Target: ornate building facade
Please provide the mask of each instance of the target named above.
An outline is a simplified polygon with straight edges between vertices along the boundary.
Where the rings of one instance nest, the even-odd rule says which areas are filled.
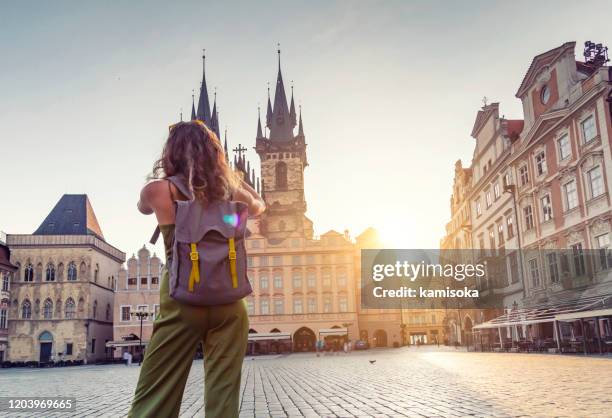
[[[8,247],[5,243],[5,236],[0,232],[0,282],[1,286],[0,295],[0,363],[6,360],[6,354],[8,350],[8,332],[9,312],[11,297],[11,282],[17,267],[10,262],[10,251]]]
[[[127,351],[138,358],[141,354],[141,348],[147,345],[150,340],[153,329],[153,322],[159,311],[160,298],[159,291],[160,282],[163,265],[162,260],[143,246],[138,252],[137,256],[133,254],[127,261],[127,268],[122,267],[115,282],[114,307],[113,341],[106,345],[113,350],[113,357],[122,358],[123,352]],[[137,312],[144,313],[142,320],[135,314]]]
[[[461,167],[456,167],[451,209],[452,219],[447,226],[447,234],[441,242],[441,248],[473,248],[474,260],[483,260],[492,256],[501,256],[505,259],[504,274],[492,275],[480,284],[482,296],[497,298],[506,312],[535,309],[590,296],[608,297],[612,295],[612,278],[609,251],[612,215],[612,124],[612,71],[607,62],[606,48],[590,43],[585,44],[585,61],[575,59],[575,42],[569,42],[534,57],[516,93],[523,105],[523,119],[511,120],[499,116],[499,103],[485,104],[477,113],[472,134],[476,142],[470,170],[471,179],[466,184],[467,172]],[[518,328],[507,333],[522,334]],[[476,323],[489,319],[481,316]],[[566,253],[551,250],[568,249]]]
[[[112,340],[113,312],[113,290],[119,269],[125,258],[125,254],[105,241],[92,207],[86,195],[64,195],[35,232],[30,235],[7,235],[7,243],[11,251],[11,261],[17,268],[12,280],[8,338],[8,360],[15,362],[37,362],[44,363],[61,360],[83,362],[102,360],[106,358],[105,342]]]

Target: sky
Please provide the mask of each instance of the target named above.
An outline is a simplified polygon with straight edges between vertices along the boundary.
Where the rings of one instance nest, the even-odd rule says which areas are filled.
[[[88,2],[76,1],[26,1],[0,3],[0,154],[3,170],[0,203],[0,230],[10,233],[32,233],[64,193],[87,193],[107,241],[130,255],[146,244],[155,225],[154,217],[140,215],[136,208],[137,197],[166,137],[168,125],[177,121],[181,111],[189,117],[192,89],[198,89],[202,71],[201,48],[206,48],[206,74],[210,94],[216,86],[221,128],[227,129],[230,146],[245,145],[252,165],[259,168],[259,158],[254,151],[258,106],[265,108],[268,82],[274,87],[277,69],[277,43],[280,43],[283,76],[287,87],[294,81],[296,103],[302,106],[309,164],[305,172],[305,190],[309,215],[317,234],[348,229],[353,237],[370,226],[379,230],[387,246],[399,248],[437,248],[451,214],[449,207],[455,160],[471,163],[474,141],[469,132],[486,95],[488,102],[500,102],[500,113],[509,118],[522,118],[521,103],[514,95],[533,57],[568,41],[577,41],[576,56],[582,57],[582,44],[587,40],[608,44],[612,39],[612,4],[601,1],[337,1],[185,2],[149,1]]]

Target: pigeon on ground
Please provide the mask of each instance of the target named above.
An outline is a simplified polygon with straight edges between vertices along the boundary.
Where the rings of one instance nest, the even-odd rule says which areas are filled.
[[[369,360],[370,364],[374,364],[376,361],[377,360]]]

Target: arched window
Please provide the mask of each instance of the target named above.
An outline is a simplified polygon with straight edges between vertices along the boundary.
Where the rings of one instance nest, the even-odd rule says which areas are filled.
[[[31,319],[32,307],[30,301],[27,299],[23,301],[22,306],[22,319]]]
[[[65,318],[67,319],[71,319],[75,318],[76,310],[76,306],[75,302],[73,298],[69,297],[66,301],[65,306]]]
[[[43,318],[46,319],[52,319],[53,315],[53,303],[51,299],[47,298],[44,303],[43,310]]]
[[[24,270],[24,281],[27,282],[32,282],[34,277],[34,268],[32,264],[30,263],[28,263]]]
[[[93,318],[95,319],[97,315],[97,308],[98,304],[97,301],[98,300],[94,301],[93,308]]]
[[[277,189],[287,189],[287,165],[284,161],[280,161],[276,163],[275,170],[275,180],[276,184],[275,184]]]
[[[61,318],[62,303],[61,299],[58,298],[56,301],[55,306],[55,317],[57,318]]]
[[[50,262],[47,266],[46,271],[46,281],[55,281],[55,266],[51,263]]]
[[[68,266],[67,275],[67,280],[70,281],[76,281],[77,279],[77,268],[75,263],[74,262],[70,262]]]
[[[111,319],[111,308],[110,304],[107,304],[106,309],[106,316],[105,316],[107,321],[110,321]]]
[[[99,265],[97,264],[95,265],[94,276],[94,282],[96,283],[98,282],[99,270]]]

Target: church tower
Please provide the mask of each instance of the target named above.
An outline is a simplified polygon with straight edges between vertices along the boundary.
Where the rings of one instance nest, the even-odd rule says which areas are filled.
[[[293,85],[291,89],[290,105],[287,100],[281,69],[279,48],[278,53],[278,72],[273,107],[271,102],[269,88],[266,117],[267,138],[261,128],[261,120],[259,116],[255,149],[261,159],[261,193],[266,203],[267,209],[261,220],[260,227],[261,233],[270,239],[284,239],[288,237],[303,237],[311,239],[313,235],[313,228],[312,221],[305,216],[307,207],[304,193],[304,170],[307,165],[306,146],[304,131],[300,108],[298,134],[294,134],[298,121],[293,95]]]

